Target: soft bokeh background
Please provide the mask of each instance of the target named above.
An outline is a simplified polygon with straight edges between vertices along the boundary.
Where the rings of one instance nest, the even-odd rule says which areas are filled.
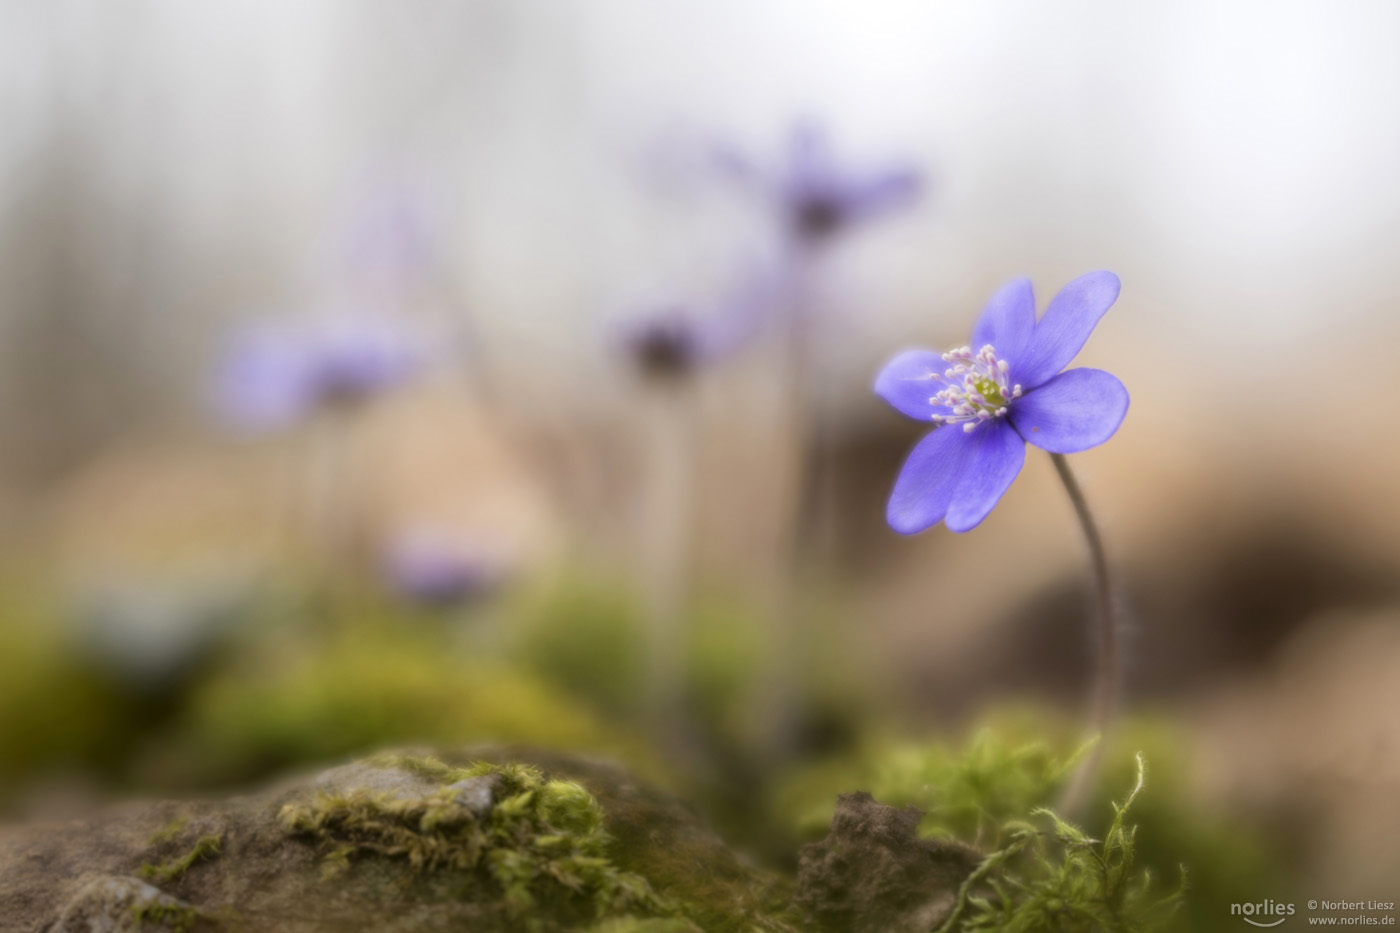
[[[755,808],[754,782],[862,747],[871,735],[948,733],[1014,698],[1073,715],[1089,669],[1082,545],[1047,458],[1032,452],[1021,478],[982,528],[901,540],[883,526],[883,498],[919,428],[888,411],[867,389],[882,359],[907,344],[959,344],[988,295],[1009,277],[1031,275],[1041,300],[1085,270],[1114,269],[1125,289],[1079,360],[1117,372],[1134,399],[1113,443],[1074,458],[1112,549],[1132,624],[1131,706],[1164,719],[1179,736],[1171,765],[1201,805],[1249,819],[1284,859],[1287,881],[1234,898],[1385,897],[1400,871],[1400,443],[1393,432],[1400,234],[1400,8],[1379,2],[1126,4],[738,2],[129,3],[12,1],[0,5],[0,619],[0,781],[6,810],[24,816],[104,794],[212,787],[256,779],[290,763],[396,741],[490,737],[600,748],[702,780],[718,818]],[[723,149],[775,164],[801,119],[818,120],[853,164],[901,160],[923,171],[923,199],[840,237],[808,273],[807,388],[792,405],[782,328],[771,328],[694,377],[679,401],[641,379],[609,337],[617,316],[655,298],[714,303],[738,270],[783,262],[764,205],[723,179],[710,156]],[[380,261],[393,279],[394,311],[428,337],[421,377],[332,421],[252,434],[217,418],[214,375],[232,334],[249,322],[383,299]],[[647,622],[666,601],[682,591],[685,720],[705,738],[671,749],[647,727]],[[385,555],[406,538],[471,558],[474,583],[426,608],[397,591]],[[796,568],[788,548],[801,451],[818,460],[817,520]],[[773,682],[796,695],[796,737],[775,765],[763,725]],[[386,200],[412,233],[376,235]]]

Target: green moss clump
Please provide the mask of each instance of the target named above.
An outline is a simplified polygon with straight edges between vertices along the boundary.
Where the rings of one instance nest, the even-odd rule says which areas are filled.
[[[607,855],[611,839],[603,828],[603,810],[588,792],[574,782],[546,779],[539,770],[519,764],[482,764],[456,769],[431,759],[396,760],[394,766],[440,781],[492,778],[494,805],[483,814],[457,800],[457,790],[447,785],[426,796],[405,799],[367,792],[322,796],[309,805],[287,804],[279,816],[286,830],[318,839],[326,845],[325,864],[334,873],[367,856],[404,860],[415,871],[479,872],[491,880],[509,910],[519,916],[542,907],[571,914],[583,909],[595,919],[621,914],[659,915],[671,909],[641,876],[619,870]]]
[[[790,779],[773,804],[806,839],[822,836],[829,824],[836,794],[852,788],[868,788],[880,803],[917,806],[927,812],[919,828],[924,835],[952,836],[987,852],[1000,852],[1031,825],[1052,824],[1039,839],[1057,847],[1043,854],[1053,862],[1067,845],[1046,809],[1054,804],[1085,748],[1077,745],[1075,727],[1041,713],[1004,711],[990,718],[963,747],[948,743],[881,743],[870,746],[858,757],[824,763]],[[1169,724],[1143,717],[1123,722],[1105,750],[1097,799],[1090,800],[1083,831],[1098,839],[1111,840],[1116,809],[1107,794],[1137,784],[1138,752],[1154,766],[1150,792],[1132,797],[1133,863],[1157,878],[1175,878],[1184,865],[1191,878],[1191,895],[1182,900],[1172,928],[1199,932],[1230,927],[1229,904],[1247,898],[1249,891],[1285,888],[1291,883],[1282,846],[1269,841],[1266,827],[1252,824],[1237,813],[1223,812],[1192,795],[1186,773],[1188,758],[1184,742]],[[1011,931],[1023,929],[1013,925],[984,928]]]
[[[153,902],[134,904],[129,910],[138,925],[150,925],[160,927],[172,933],[193,933],[201,914],[197,909],[186,906]]]
[[[223,841],[222,835],[206,835],[199,838],[188,852],[182,856],[159,863],[150,863],[143,865],[140,869],[141,876],[148,879],[160,881],[170,881],[180,878],[197,863],[215,858],[222,853]]]
[[[1063,754],[1041,738],[1008,741],[993,729],[978,730],[965,750],[947,749],[941,753],[906,748],[897,751],[881,764],[873,793],[881,801],[912,804],[928,811],[920,830],[927,835],[953,836],[983,848],[997,847],[1004,823],[1024,818],[1056,796],[1088,746]]]
[[[272,662],[257,652],[199,685],[151,769],[165,779],[193,785],[255,779],[299,763],[322,761],[389,744],[415,742],[450,744],[489,741],[509,741],[561,748],[585,748],[612,752],[632,761],[645,758],[645,753],[552,687],[528,675],[456,656],[428,633],[352,628],[321,645],[290,648]]]
[[[390,753],[377,755],[368,759],[367,763],[373,766],[388,769],[396,769],[441,784],[455,783],[482,774],[477,767],[466,768],[451,766],[435,758],[427,757],[417,757]]]
[[[0,796],[34,775],[55,768],[78,768],[107,775],[119,771],[125,756],[153,715],[147,699],[124,689],[73,649],[59,607],[36,592],[33,584],[18,580],[8,573],[0,573]]]
[[[1174,894],[1157,894],[1150,871],[1134,871],[1136,830],[1125,822],[1128,810],[1144,787],[1145,768],[1139,755],[1136,783],[1123,804],[1113,804],[1113,818],[1101,843],[1046,809],[1036,809],[1034,816],[1049,829],[1044,831],[1029,823],[1009,823],[1003,830],[1004,845],[988,856],[961,887],[956,906],[937,933],[1042,931],[1046,933],[1134,933],[1159,929],[1179,910],[1186,880]]]
[[[924,836],[952,836],[984,850],[998,847],[1000,829],[1009,821],[1027,819],[1036,808],[1050,805],[1089,746],[1073,747],[1043,723],[1027,723],[1016,717],[1001,717],[975,730],[965,745],[949,743],[878,743],[854,759],[839,759],[794,775],[779,792],[775,804],[797,827],[803,838],[823,836],[832,816],[836,793],[855,787],[867,788],[880,803],[897,806],[914,806],[926,812],[920,829]]]
[[[637,716],[644,696],[646,645],[644,627],[635,603],[624,588],[575,579],[568,580],[536,598],[535,605],[524,607],[519,628],[521,635],[516,650],[522,666],[574,696],[581,698],[593,709],[612,716]]]

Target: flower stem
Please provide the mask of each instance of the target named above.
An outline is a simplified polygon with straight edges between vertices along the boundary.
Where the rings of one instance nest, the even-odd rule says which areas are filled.
[[[330,406],[316,412],[307,432],[305,495],[315,584],[319,596],[333,614],[339,609],[343,585],[353,574],[357,518],[354,486],[358,481],[358,440],[354,412],[344,407]]]
[[[1117,707],[1122,663],[1118,621],[1106,554],[1101,535],[1083,493],[1063,454],[1052,454],[1051,458],[1074,508],[1082,529],[1090,555],[1094,575],[1097,625],[1097,656],[1090,726],[1099,738],[1074,773],[1059,804],[1060,813],[1066,819],[1074,819],[1094,781],[1102,759],[1105,737]]]
[[[694,387],[686,383],[665,383],[649,386],[648,441],[648,480],[650,488],[642,564],[646,572],[644,592],[649,626],[648,707],[662,728],[675,728],[676,718],[683,713],[683,664],[695,496],[694,464],[698,445],[698,413]]]
[[[774,623],[772,657],[754,713],[759,738],[770,768],[787,762],[795,753],[802,710],[802,640],[805,590],[802,579],[808,570],[806,539],[813,500],[813,483],[820,425],[813,416],[815,349],[812,303],[818,254],[796,243],[787,257],[789,289],[784,308],[786,330],[782,356],[786,436],[781,439],[791,460],[785,463],[784,490],[786,494],[779,514],[773,609]]]

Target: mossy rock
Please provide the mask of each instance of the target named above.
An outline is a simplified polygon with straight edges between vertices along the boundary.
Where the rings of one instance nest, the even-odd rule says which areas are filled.
[[[246,795],[220,800],[129,803],[66,824],[30,824],[0,828],[0,913],[7,929],[58,929],[61,917],[110,917],[107,927],[71,926],[73,930],[288,931],[541,931],[788,931],[797,928],[780,914],[791,893],[781,881],[751,866],[722,843],[682,802],[610,762],[538,750],[488,747],[453,750],[413,750],[379,755]]]

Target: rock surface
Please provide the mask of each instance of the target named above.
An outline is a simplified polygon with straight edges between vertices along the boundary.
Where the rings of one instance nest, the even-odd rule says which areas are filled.
[[[828,837],[803,848],[795,900],[831,933],[925,933],[938,927],[948,916],[954,906],[960,885],[982,859],[977,851],[959,843],[918,837],[917,829],[923,812],[913,807],[898,808],[879,804],[865,791],[840,795]]]
[[[162,893],[159,889],[138,879],[111,875],[94,875],[81,878],[77,893],[67,902],[49,933],[139,933],[153,925],[164,925],[170,930],[194,924],[198,912],[189,905]]]
[[[553,900],[526,918],[503,902],[500,888],[486,873],[451,869],[426,871],[391,853],[336,861],[325,843],[293,832],[279,815],[287,805],[306,809],[330,795],[409,803],[432,796],[473,812],[492,807],[498,784],[491,776],[452,780],[394,763],[431,757],[453,767],[480,761],[525,763],[585,787],[603,808],[604,826],[613,839],[608,855],[618,870],[636,874],[684,917],[612,921],[598,929],[793,931],[767,907],[786,900],[776,889],[780,883],[739,859],[679,801],[613,765],[583,757],[523,749],[475,748],[444,752],[414,750],[337,767],[244,796],[221,800],[128,803],[70,823],[0,827],[0,930],[51,933],[237,930],[241,933],[347,931],[480,931],[590,929],[595,918]]]

